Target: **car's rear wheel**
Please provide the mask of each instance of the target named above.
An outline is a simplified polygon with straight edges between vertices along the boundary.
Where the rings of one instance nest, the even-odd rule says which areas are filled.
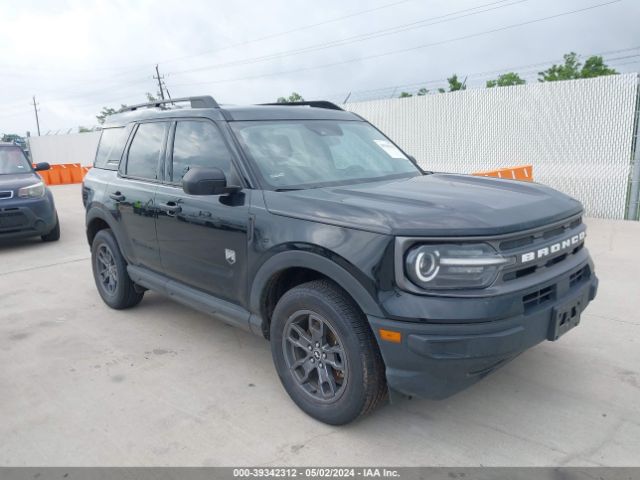
[[[57,214],[56,215],[56,222],[55,226],[50,232],[46,234],[41,236],[42,241],[46,242],[50,242],[57,241],[60,239],[60,225],[59,220]]]
[[[98,291],[105,303],[113,309],[124,309],[136,306],[142,299],[145,292],[137,288],[129,276],[126,269],[127,264],[110,229],[99,230],[91,245],[93,274]]]
[[[337,285],[325,280],[317,280],[296,287],[285,293],[278,303],[272,317],[270,337],[273,359],[279,376],[285,389],[296,404],[309,415],[325,423],[336,425],[346,424],[371,411],[385,398],[387,390],[385,380],[383,362],[374,337],[364,316],[351,299]]]

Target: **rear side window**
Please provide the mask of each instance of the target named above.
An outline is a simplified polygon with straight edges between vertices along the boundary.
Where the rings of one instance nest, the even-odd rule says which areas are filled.
[[[221,133],[215,125],[207,121],[178,121],[176,128],[173,149],[173,159],[171,179],[172,183],[180,183],[188,170],[193,167],[213,167],[221,169],[229,179],[231,170],[231,154],[224,141]]]
[[[94,165],[97,168],[117,170],[125,144],[125,127],[117,127],[115,128],[111,128],[103,129],[98,148]]]
[[[162,154],[166,129],[168,124],[164,122],[156,122],[152,123],[144,123],[139,125],[130,147],[127,160],[126,175],[145,179],[156,180],[157,176],[159,162]]]

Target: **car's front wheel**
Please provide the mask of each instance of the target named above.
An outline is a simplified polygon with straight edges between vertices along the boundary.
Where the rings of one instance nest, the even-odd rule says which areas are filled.
[[[136,305],[143,299],[144,291],[136,287],[130,278],[126,268],[127,264],[110,229],[99,230],[91,245],[93,275],[98,291],[105,303],[113,309],[126,309]]]
[[[60,225],[59,220],[57,214],[56,215],[56,223],[54,227],[50,232],[46,234],[41,236],[42,241],[46,242],[50,242],[57,241],[60,239]]]
[[[374,337],[364,316],[351,299],[335,284],[326,280],[317,280],[296,287],[285,293],[276,306],[272,318],[270,334],[272,354],[278,374],[285,389],[296,404],[309,415],[323,422],[334,425],[346,424],[371,411],[385,398],[387,392],[383,362]]]

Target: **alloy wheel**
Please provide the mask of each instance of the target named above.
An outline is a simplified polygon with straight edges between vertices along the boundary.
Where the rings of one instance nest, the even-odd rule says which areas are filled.
[[[285,360],[290,371],[298,386],[317,401],[324,402],[332,402],[341,396],[347,384],[348,376],[345,351],[339,337],[326,319],[312,311],[305,310],[296,312],[290,316],[286,324],[282,345]]]
[[[117,266],[113,254],[110,249],[106,244],[101,244],[97,250],[97,267],[100,279],[101,286],[109,295],[113,295],[116,291],[118,284],[118,277]]]

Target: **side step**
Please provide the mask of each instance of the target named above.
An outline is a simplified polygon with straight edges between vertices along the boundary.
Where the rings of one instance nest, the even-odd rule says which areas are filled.
[[[127,270],[133,282],[141,286],[169,297],[185,305],[218,318],[228,324],[251,332],[249,320],[251,315],[249,311],[239,306],[227,301],[219,299],[209,294],[177,282],[145,268],[129,265]]]

